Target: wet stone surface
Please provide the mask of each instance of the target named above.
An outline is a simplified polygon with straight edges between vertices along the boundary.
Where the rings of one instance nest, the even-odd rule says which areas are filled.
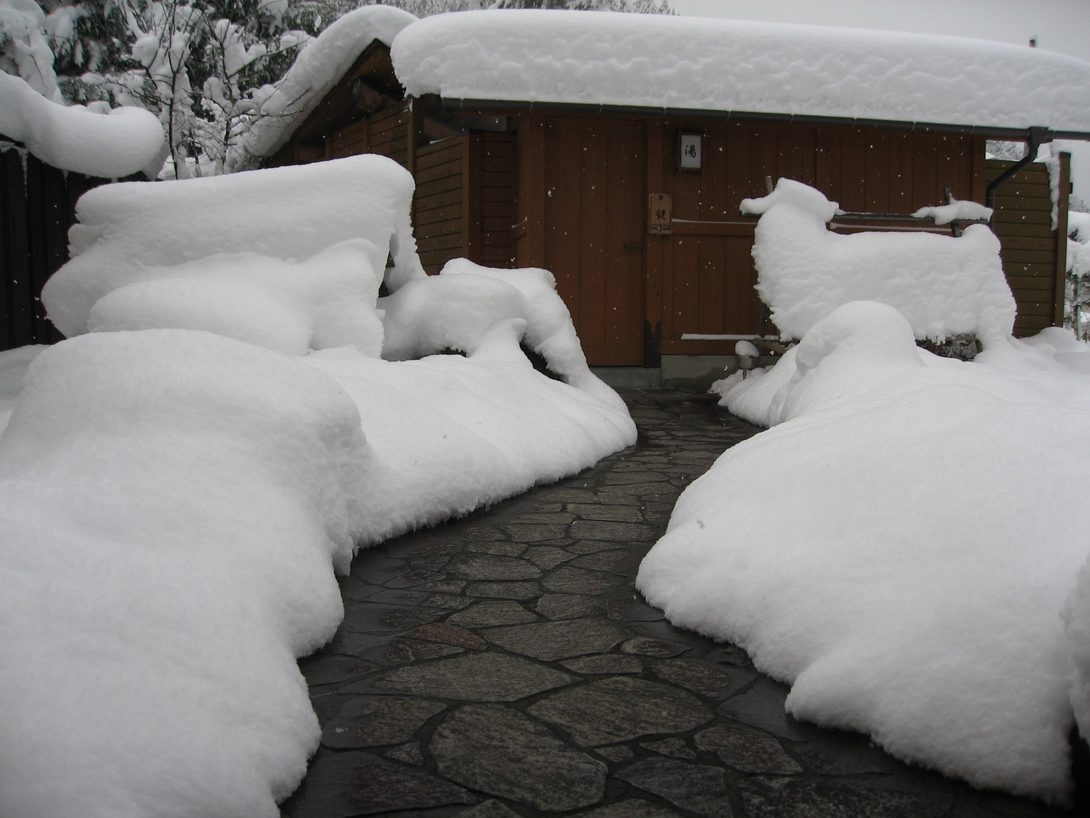
[[[353,816],[499,818],[573,815],[582,818],[772,818],[927,818],[1042,818],[1067,815],[1031,801],[978,790],[894,760],[862,735],[825,730],[785,715],[786,687],[758,674],[743,651],[675,628],[633,590],[638,562],[663,532],[676,497],[726,449],[760,430],[724,414],[707,395],[621,389],[640,430],[640,442],[580,474],[460,519],[361,551],[341,584],[347,615],[332,643],[300,662],[324,733],[302,786],[280,806],[283,818],[349,818]]]

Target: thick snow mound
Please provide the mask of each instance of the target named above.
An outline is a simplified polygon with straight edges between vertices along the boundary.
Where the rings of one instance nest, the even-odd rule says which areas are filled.
[[[726,389],[729,408],[744,392],[751,413],[793,418],[731,449],[681,496],[665,536],[639,568],[638,586],[674,623],[743,645],[760,669],[792,685],[787,708],[798,718],[866,732],[892,754],[986,786],[1066,804],[1071,794],[1068,753],[1070,658],[1060,613],[1090,550],[1086,536],[1090,514],[1081,498],[1090,470],[1090,381],[1061,367],[1050,369],[1032,348],[1012,346],[1005,352],[1037,361],[1020,369],[940,359],[916,349],[908,327],[883,305],[850,304],[828,315],[771,373]],[[1081,656],[1080,712],[1089,713],[1085,597],[1069,605],[1069,628]]]
[[[11,817],[51,815],[279,815],[275,803],[298,785],[320,731],[294,658],[314,650],[332,635],[343,612],[332,563],[346,565],[362,522],[362,476],[370,458],[355,406],[335,383],[296,360],[207,333],[151,331],[87,335],[43,351],[31,365],[21,397],[0,440],[0,517],[3,528],[0,675],[0,813]]]
[[[395,266],[384,277],[391,290],[424,273],[416,253],[409,217],[414,182],[408,172],[384,156],[366,155],[327,162],[207,178],[151,183],[126,183],[100,187],[82,196],[77,207],[78,224],[69,231],[71,258],[46,284],[41,295],[50,319],[68,338],[88,331],[89,313],[100,298],[123,286],[149,279],[201,276],[196,264],[214,255],[256,253],[279,262],[268,262],[268,277],[285,283],[297,273],[296,303],[321,301],[321,293],[300,294],[314,264],[305,261],[342,243],[365,238],[371,244],[368,265],[361,257],[356,265],[361,277],[382,276],[389,252]],[[213,263],[252,284],[260,279],[259,258],[218,258]],[[342,256],[361,248],[358,242],[341,247]],[[313,283],[315,288],[328,293],[327,281]],[[275,286],[279,296],[292,286]],[[296,264],[294,274],[284,263]]]
[[[367,518],[360,542],[368,544],[505,499],[538,484],[570,476],[636,441],[636,428],[619,398],[609,401],[536,372],[520,350],[521,321],[495,322],[467,357],[447,354],[400,362],[368,359],[344,349],[314,352],[304,360],[337,381],[356,402],[375,458],[366,477]]]
[[[531,268],[508,270],[486,268],[464,259],[455,259],[446,264],[438,277],[432,276],[411,282],[389,297],[380,300],[386,333],[383,357],[392,360],[412,359],[450,349],[471,353],[496,324],[520,321],[518,334],[528,347],[543,357],[550,371],[568,383],[592,394],[617,409],[627,411],[616,393],[590,371],[566,306],[556,291],[555,277],[546,270]]]
[[[824,27],[651,15],[543,11],[482,11],[431,16],[407,27],[393,42],[393,57],[398,78],[413,97],[434,92],[448,99],[513,100],[804,115],[1019,128],[1041,125],[1055,129],[1090,133],[1090,63],[1040,50],[959,38]]]
[[[34,90],[22,79],[0,71],[0,135],[24,143],[31,154],[53,167],[101,178],[119,178],[144,170],[151,170],[151,177],[158,171],[165,139],[162,127],[155,115],[142,109],[131,107],[116,108],[108,114],[99,114],[81,106],[67,107],[51,101]]]
[[[790,179],[780,179],[774,191],[763,198],[742,200],[742,212],[759,216],[753,253],[758,271],[758,291],[783,335],[798,339],[837,307],[856,300],[880,301],[893,307],[905,317],[916,337],[937,340],[970,332],[986,343],[1010,336],[1017,307],[1001,268],[999,239],[984,225],[970,225],[960,237],[918,232],[882,232],[841,235],[828,230],[826,224],[836,214],[838,206],[811,187]]]
[[[372,42],[377,40],[389,46],[399,32],[418,18],[400,9],[380,5],[361,7],[342,16],[306,45],[284,77],[274,86],[268,86],[264,89],[255,122],[242,142],[244,151],[251,156],[262,157],[270,155],[286,142],[313,108],[345,74],[354,62]]]
[[[383,325],[375,309],[381,277],[373,268],[385,262],[385,254],[365,238],[341,242],[298,265],[253,253],[215,256],[170,267],[143,269],[140,279],[111,291],[94,303],[87,320],[90,332],[160,328],[199,329],[242,340],[290,355],[304,355],[308,350],[353,345],[363,354],[378,358],[382,349]]]

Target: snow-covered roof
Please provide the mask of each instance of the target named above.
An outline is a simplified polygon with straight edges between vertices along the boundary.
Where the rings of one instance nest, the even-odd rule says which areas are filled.
[[[142,109],[131,107],[116,108],[108,114],[96,113],[82,106],[65,106],[51,101],[36,91],[23,79],[0,71],[0,135],[23,143],[30,153],[53,167],[103,178],[120,178],[146,169],[153,175],[161,164],[164,145],[164,132],[156,116]]]
[[[269,156],[285,143],[320,101],[348,71],[357,58],[376,40],[389,47],[399,32],[417,20],[416,16],[397,8],[382,6],[366,6],[345,14],[307,44],[281,82],[269,88],[269,95],[261,100],[260,111],[263,116],[256,120],[244,140],[244,150],[254,156]]]
[[[535,102],[719,112],[966,126],[989,130],[1019,130],[1041,125],[1070,137],[1090,137],[1090,63],[1037,49],[962,38],[827,27],[655,15],[545,11],[485,11],[433,15],[409,26],[393,41],[393,58],[397,76],[410,95],[438,94],[447,100]]]

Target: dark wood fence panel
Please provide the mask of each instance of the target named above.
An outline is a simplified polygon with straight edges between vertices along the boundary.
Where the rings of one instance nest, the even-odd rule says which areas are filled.
[[[758,332],[762,307],[754,289],[756,274],[751,257],[755,221],[741,218],[737,210],[742,199],[764,195],[767,179],[791,178],[813,186],[848,210],[909,213],[923,206],[943,203],[947,187],[959,198],[984,201],[984,143],[979,137],[764,123],[736,123],[678,120],[663,123],[663,146],[651,160],[647,177],[660,180],[661,192],[673,197],[673,233],[664,239],[649,235],[652,258],[663,252],[662,264],[649,265],[649,275],[661,276],[661,281],[649,282],[652,289],[661,286],[663,298],[660,351],[665,354],[712,354],[732,351],[735,342],[683,338],[692,335],[744,335]],[[678,131],[702,134],[703,165],[699,173],[677,171],[675,146]]]
[[[0,283],[0,349],[6,350],[30,344],[49,344],[64,338],[48,320],[40,300],[41,291],[46,281],[68,258],[67,231],[74,221],[75,203],[84,192],[108,181],[59,170],[43,163],[21,148],[13,147],[0,152]]]
[[[414,233],[421,262],[429,274],[437,273],[448,260],[465,255],[466,240],[464,228],[466,211],[464,171],[467,136],[448,139],[419,148],[416,153],[416,187],[413,212]]]
[[[1005,274],[1018,306],[1014,335],[1021,337],[1032,335],[1047,327],[1062,324],[1064,269],[1066,229],[1054,230],[1052,193],[1048,167],[1033,162],[996,190],[994,230],[1002,242],[1001,257]],[[1007,170],[1014,163],[990,159],[987,163],[987,178],[989,182]],[[1066,209],[1056,212],[1066,225]],[[1067,171],[1065,158],[1063,171]]]

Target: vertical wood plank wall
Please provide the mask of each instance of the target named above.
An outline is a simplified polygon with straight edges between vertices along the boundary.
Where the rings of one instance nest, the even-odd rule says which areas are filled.
[[[996,191],[995,231],[1002,242],[1001,257],[1005,274],[1018,304],[1015,335],[1021,337],[1035,334],[1045,327],[1062,324],[1066,244],[1066,211],[1061,214],[1064,224],[1053,230],[1052,204],[1049,171],[1044,164],[1032,163]],[[1014,163],[990,159],[987,163],[987,177],[990,182]]]
[[[649,268],[649,286],[662,291],[660,351],[664,354],[721,354],[733,349],[733,342],[681,340],[687,334],[717,335],[757,333],[763,309],[755,291],[756,273],[751,256],[754,222],[738,215],[740,200],[765,194],[765,177],[794,179],[816,187],[846,210],[909,213],[925,205],[943,203],[947,186],[959,198],[984,201],[984,141],[973,137],[796,125],[686,121],[664,121],[661,127],[662,146],[652,157],[649,178],[661,179],[659,192],[672,195],[675,222],[672,236],[650,236]],[[678,131],[702,134],[703,168],[697,173],[676,170],[675,144]]]
[[[434,274],[451,258],[465,257],[491,267],[509,267],[513,265],[512,230],[514,219],[514,148],[512,135],[504,133],[484,133],[455,137],[418,148],[416,152],[416,187],[413,216],[414,232],[422,264],[427,272]]]
[[[47,319],[39,297],[45,282],[68,258],[67,232],[73,222],[76,200],[87,190],[109,181],[61,171],[43,163],[25,151],[13,148],[0,153],[0,251],[0,351],[30,344],[50,344],[63,338]]]

